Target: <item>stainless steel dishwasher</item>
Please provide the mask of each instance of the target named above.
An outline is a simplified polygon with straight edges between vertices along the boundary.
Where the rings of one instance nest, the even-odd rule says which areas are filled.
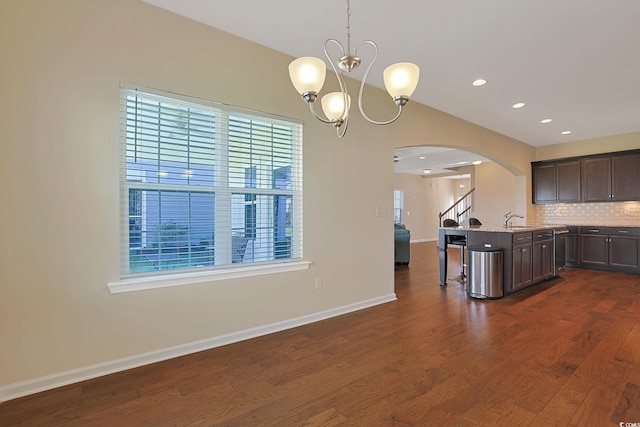
[[[562,273],[566,270],[566,237],[565,235],[569,233],[568,229],[563,227],[563,228],[554,229],[554,265],[553,271],[555,277]]]

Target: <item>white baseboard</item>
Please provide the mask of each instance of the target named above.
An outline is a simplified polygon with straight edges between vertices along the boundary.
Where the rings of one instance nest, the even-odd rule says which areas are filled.
[[[194,342],[114,360],[85,367],[16,383],[0,387],[0,403],[9,400],[102,376],[202,351],[245,340],[297,327],[389,302],[397,300],[395,293],[332,309],[279,322]]]
[[[420,243],[427,242],[438,241],[438,238],[430,238],[426,239],[420,239],[410,240],[410,243]]]

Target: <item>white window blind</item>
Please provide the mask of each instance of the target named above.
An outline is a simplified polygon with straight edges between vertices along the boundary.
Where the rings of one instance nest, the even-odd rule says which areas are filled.
[[[123,277],[154,275],[169,272],[190,271],[234,267],[259,263],[279,263],[302,259],[302,127],[300,123],[264,114],[154,90],[123,85],[121,89],[121,157],[122,252],[121,273]]]

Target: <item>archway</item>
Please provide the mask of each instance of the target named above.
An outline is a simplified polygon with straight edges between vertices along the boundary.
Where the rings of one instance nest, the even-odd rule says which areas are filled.
[[[517,165],[489,150],[481,150],[467,146],[420,145],[394,147],[394,189],[403,191],[405,204],[403,221],[412,231],[412,242],[437,240],[437,231],[439,226],[438,213],[443,211],[465,191],[475,188],[472,210],[474,217],[479,217],[484,224],[500,225],[505,212],[519,212],[527,221],[530,193],[528,186],[529,169],[522,171],[522,165]],[[432,173],[424,173],[426,168]]]

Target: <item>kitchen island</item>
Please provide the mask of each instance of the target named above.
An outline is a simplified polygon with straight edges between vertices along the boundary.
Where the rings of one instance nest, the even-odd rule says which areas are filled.
[[[503,254],[503,291],[502,296],[507,296],[523,290],[542,281],[555,277],[564,267],[564,246],[558,252],[559,257],[556,261],[556,234],[565,226],[551,225],[530,225],[528,226],[479,226],[457,227],[440,227],[439,232],[439,251],[440,285],[447,286],[448,245],[457,238],[465,237],[467,248],[490,248],[502,250]],[[558,236],[558,244],[562,240]]]

